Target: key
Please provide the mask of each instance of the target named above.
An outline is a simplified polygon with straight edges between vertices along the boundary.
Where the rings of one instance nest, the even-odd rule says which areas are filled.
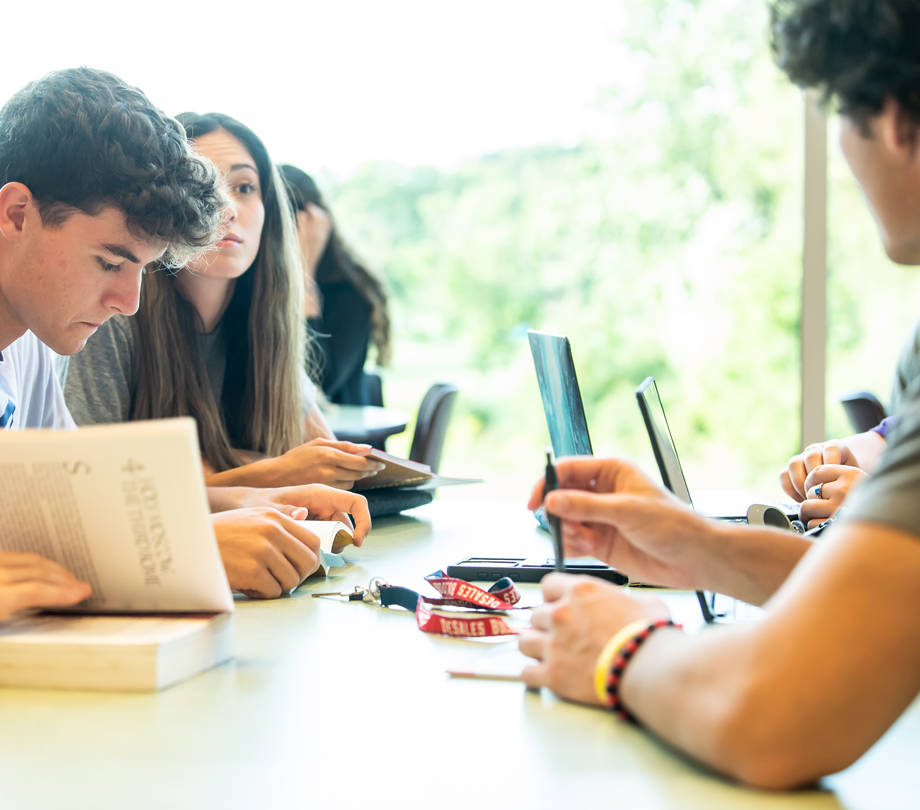
[[[346,597],[348,601],[363,601],[366,594],[368,593],[366,589],[360,586],[355,586],[354,592],[328,592],[311,594],[312,598],[329,597]]]

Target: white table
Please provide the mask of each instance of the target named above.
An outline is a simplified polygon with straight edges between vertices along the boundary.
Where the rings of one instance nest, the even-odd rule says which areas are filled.
[[[324,407],[323,414],[331,430],[340,440],[371,444],[381,448],[388,436],[404,432],[411,416],[402,410],[375,406],[357,406],[329,404]]]
[[[348,590],[378,574],[395,583],[423,588],[422,576],[468,554],[549,554],[549,542],[520,504],[441,501],[416,510],[415,516],[380,520],[364,548],[345,553],[351,563],[342,575],[309,583],[288,599],[237,604],[237,660],[159,694],[137,695],[0,690],[0,808],[116,808],[120,810],[271,807],[449,808],[479,806],[494,808],[697,808],[705,810],[748,808],[880,808],[895,810],[920,804],[920,713],[913,709],[857,766],[827,782],[831,790],[772,795],[745,790],[705,773],[640,730],[620,723],[604,711],[575,706],[511,683],[448,679],[444,668],[477,654],[483,643],[423,635],[408,612],[310,598],[311,591]],[[677,610],[693,607],[692,595],[671,595]]]

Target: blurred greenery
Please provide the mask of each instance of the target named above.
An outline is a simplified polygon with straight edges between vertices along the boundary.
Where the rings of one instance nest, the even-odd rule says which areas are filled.
[[[612,123],[612,136],[568,148],[544,146],[486,156],[449,172],[388,164],[370,164],[328,189],[339,227],[356,250],[389,281],[395,330],[395,359],[384,380],[387,404],[414,412],[430,382],[450,379],[462,387],[443,462],[444,472],[488,478],[492,497],[522,497],[540,471],[540,448],[549,441],[525,332],[530,327],[570,336],[596,453],[634,454],[651,471],[654,467],[632,391],[648,375],[656,376],[691,487],[745,486],[778,498],[777,472],[798,449],[802,97],[772,64],[767,41],[767,15],[763,0],[633,0],[623,4],[624,23],[610,54],[627,68],[598,102]],[[913,316],[917,281],[885,260],[869,217],[840,158],[833,157],[830,175],[829,389],[871,387],[886,399],[897,348]],[[828,409],[833,433],[847,431],[839,404]],[[389,443],[390,451],[407,453],[410,433]]]

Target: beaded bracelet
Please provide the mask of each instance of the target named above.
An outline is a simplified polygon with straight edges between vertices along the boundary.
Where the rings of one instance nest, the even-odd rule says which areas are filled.
[[[636,724],[636,719],[623,705],[619,695],[619,688],[624,670],[639,648],[654,631],[662,627],[672,626],[681,629],[681,625],[677,625],[669,619],[662,619],[654,622],[647,623],[643,629],[636,633],[623,644],[614,657],[606,678],[605,688],[606,696],[606,705],[619,719]]]
[[[594,689],[599,702],[603,705],[607,705],[607,679],[609,671],[615,658],[627,642],[637,634],[646,629],[651,622],[647,617],[630,623],[621,628],[606,644],[596,660],[594,672]]]

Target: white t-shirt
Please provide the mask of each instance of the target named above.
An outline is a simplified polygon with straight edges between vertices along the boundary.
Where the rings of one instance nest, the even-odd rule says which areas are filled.
[[[2,351],[0,362],[0,429],[19,430],[30,428],[57,428],[74,429],[75,424],[65,404],[61,388],[55,373],[54,356],[50,349],[39,341],[31,332],[27,332]]]

